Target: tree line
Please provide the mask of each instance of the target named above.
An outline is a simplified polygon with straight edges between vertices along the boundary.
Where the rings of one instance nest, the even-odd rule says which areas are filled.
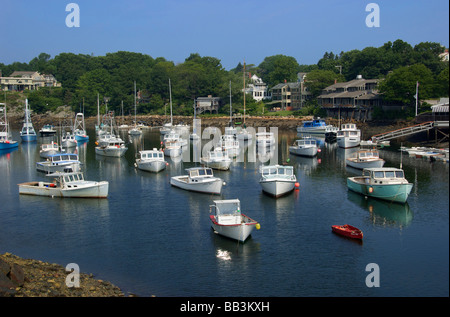
[[[401,40],[397,40],[393,43],[389,42],[378,48],[372,47],[340,53],[326,52],[317,64],[307,65],[301,64],[293,57],[279,54],[267,57],[258,65],[246,64],[244,73],[244,65],[240,62],[232,70],[225,70],[218,58],[193,53],[182,62],[177,64],[162,57],[154,58],[145,54],[123,51],[108,53],[104,56],[95,56],[82,54],[62,53],[52,58],[48,53],[42,53],[27,63],[16,62],[8,65],[0,64],[2,75],[6,77],[15,71],[37,71],[41,73],[53,74],[63,87],[42,88],[36,91],[27,91],[26,94],[34,111],[40,113],[52,111],[63,105],[70,105],[75,112],[81,110],[88,116],[97,115],[97,95],[103,108],[107,103],[108,109],[120,113],[122,103],[125,114],[134,112],[134,81],[139,92],[138,114],[163,114],[169,102],[169,80],[170,78],[174,114],[185,115],[192,115],[194,99],[210,95],[220,97],[227,103],[230,95],[230,82],[233,108],[237,113],[243,109],[243,95],[242,91],[244,76],[258,75],[270,88],[281,82],[294,82],[298,80],[297,73],[308,72],[306,86],[315,98],[319,95],[322,89],[336,82],[350,81],[360,75],[368,79],[376,78],[383,79],[378,87],[388,102],[410,104],[414,101],[416,82],[420,82],[420,99],[448,97],[449,89],[448,62],[440,61],[439,54],[445,50],[439,43],[423,42],[413,46]],[[251,96],[246,96],[246,112],[256,114],[265,105],[252,100]],[[221,111],[226,114],[230,108],[222,107]],[[314,98],[310,101],[314,107]]]

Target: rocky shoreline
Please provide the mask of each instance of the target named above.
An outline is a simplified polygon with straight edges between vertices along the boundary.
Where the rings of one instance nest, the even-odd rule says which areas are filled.
[[[79,278],[79,287],[68,287],[66,284],[66,277],[72,272],[67,272],[64,266],[56,264],[30,259],[24,259],[10,253],[0,254],[0,297],[123,297],[125,296],[121,289],[109,282],[94,278],[92,274],[80,273]]]

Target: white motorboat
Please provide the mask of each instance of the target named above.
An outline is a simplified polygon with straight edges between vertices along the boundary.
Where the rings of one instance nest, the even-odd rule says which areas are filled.
[[[81,163],[77,154],[71,153],[58,153],[56,154],[52,154],[48,156],[46,161],[36,163],[36,167],[37,171],[46,173],[65,172],[76,172],[80,171]]]
[[[47,182],[37,181],[18,184],[19,188],[19,194],[30,195],[55,197],[68,198],[107,198],[109,183],[106,181],[88,181],[84,180],[83,172],[75,172],[73,173],[55,173],[47,175],[55,178],[53,182]]]
[[[164,159],[164,155],[163,151],[153,148],[153,150],[145,150],[139,152],[139,156],[136,160],[135,166],[141,170],[145,171],[154,172],[158,172],[165,169],[167,165],[166,161]]]
[[[110,141],[102,140],[95,142],[99,144],[95,147],[95,152],[96,154],[110,157],[122,157],[128,149],[125,145],[124,141],[122,139],[115,137],[114,137],[109,140]]]
[[[241,213],[240,203],[239,199],[232,199],[228,200],[214,200],[214,205],[210,205],[210,213],[211,226],[216,233],[225,237],[240,241],[241,242],[245,242],[252,232],[255,226],[257,230],[261,229],[259,223],[247,216]]]
[[[239,145],[239,141],[236,141],[234,137],[231,135],[222,135],[217,147],[220,148],[227,153],[230,158],[234,158],[234,157],[238,156],[240,150]]]
[[[379,151],[375,149],[370,150],[369,148],[365,150],[360,150],[356,152],[354,156],[346,158],[346,165],[355,168],[359,169],[370,168],[380,168],[384,166],[385,161],[379,157]]]
[[[60,149],[57,143],[56,143],[52,141],[51,143],[47,144],[42,144],[41,146],[40,153],[40,157],[45,158],[49,157],[51,155],[55,154],[60,153]]]
[[[32,123],[30,113],[28,106],[28,99],[26,99],[25,102],[25,116],[23,126],[21,132],[20,130],[20,135],[23,142],[33,142],[37,140],[37,136]]]
[[[185,190],[220,195],[222,190],[222,186],[224,185],[224,181],[220,178],[214,176],[211,168],[199,167],[194,167],[186,170],[188,173],[188,175],[184,175],[171,177],[170,182],[171,185]]]
[[[296,140],[293,146],[289,146],[289,152],[293,154],[303,156],[312,157],[316,156],[319,150],[317,144],[316,140],[311,138],[304,138],[302,139]]]
[[[208,167],[219,170],[229,170],[232,160],[227,153],[220,148],[216,148],[213,150],[208,152],[206,157],[202,157],[201,159],[201,163],[206,165]]]
[[[356,147],[360,145],[361,131],[357,128],[355,124],[351,123],[347,123],[342,125],[340,130],[337,133],[337,137],[336,135],[338,146],[342,148],[349,148]]]
[[[169,157],[174,158],[181,156],[182,152],[182,146],[180,142],[178,141],[169,141],[165,144],[164,151],[164,155]]]
[[[187,140],[183,139],[180,134],[173,129],[168,133],[165,134],[163,138],[164,145],[165,144],[169,142],[175,142],[177,141],[183,146],[187,145]]]
[[[263,191],[266,193],[275,197],[279,197],[288,193],[292,191],[296,185],[297,180],[294,174],[293,167],[291,166],[275,165],[269,166],[261,166],[261,176],[260,183]]]
[[[69,132],[65,132],[67,133],[61,137],[61,146],[64,148],[69,148],[76,147],[78,143],[74,135]]]
[[[55,134],[57,132],[53,125],[49,124],[45,124],[39,131],[40,135],[43,136],[51,136]]]
[[[275,145],[275,141],[274,134],[271,132],[260,132],[256,133],[256,145],[260,147],[270,147],[274,145]]]

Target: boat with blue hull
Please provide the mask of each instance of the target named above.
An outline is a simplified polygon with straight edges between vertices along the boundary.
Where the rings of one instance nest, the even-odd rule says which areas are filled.
[[[13,149],[18,147],[18,142],[11,139],[11,134],[9,130],[9,125],[7,119],[6,108],[6,104],[2,103],[0,103],[0,150],[6,150]]]
[[[347,183],[348,189],[363,195],[398,203],[405,203],[412,189],[413,184],[408,182],[404,175],[403,169],[384,167],[382,168],[369,168],[363,169],[363,173],[362,176],[350,177],[347,178]]]
[[[337,132],[338,128],[331,125],[327,125],[325,121],[325,120],[319,118],[314,120],[304,121],[302,122],[302,126],[297,127],[297,133],[316,134],[323,134],[331,132]]]
[[[76,140],[80,142],[89,140],[89,136],[87,134],[85,129],[84,114],[82,113],[77,113],[76,116],[74,125],[73,132],[74,135]]]

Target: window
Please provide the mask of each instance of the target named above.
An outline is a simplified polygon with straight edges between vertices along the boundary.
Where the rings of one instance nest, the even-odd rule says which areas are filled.
[[[396,171],[395,174],[396,178],[404,178],[404,174],[403,171]]]
[[[380,171],[376,171],[375,173],[374,171],[374,178],[384,178],[384,172]]]
[[[395,178],[395,172],[393,171],[386,171],[385,173],[385,177],[388,178]]]

